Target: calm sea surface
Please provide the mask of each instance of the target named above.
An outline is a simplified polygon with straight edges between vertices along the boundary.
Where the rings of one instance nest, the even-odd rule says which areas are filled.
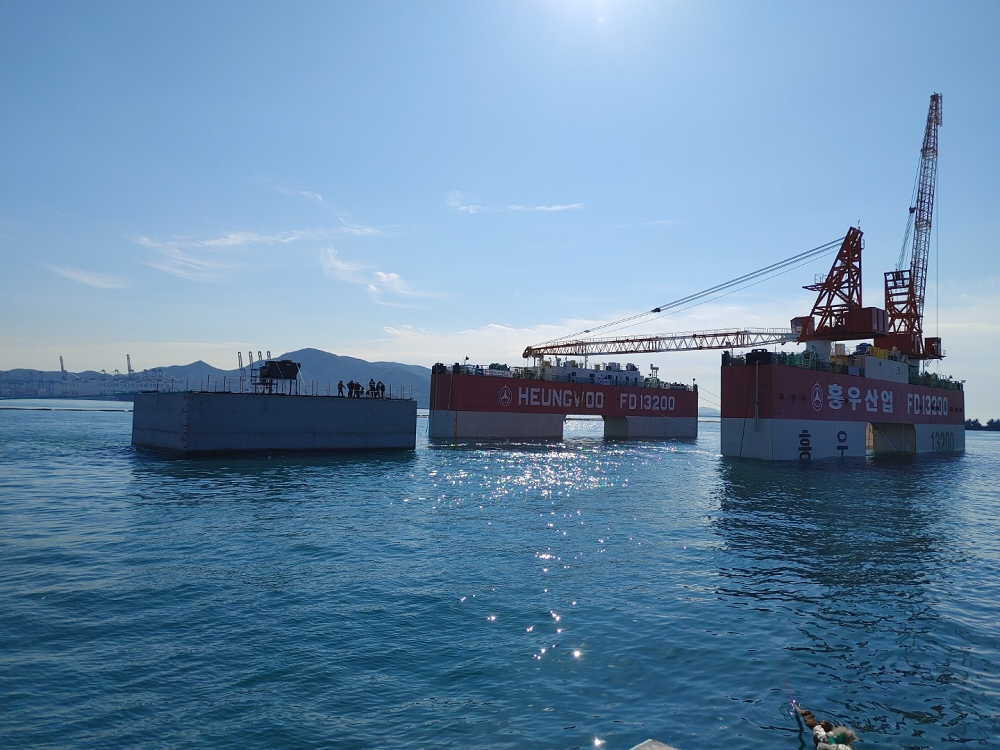
[[[0,409],[0,747],[396,747],[627,748],[651,736],[685,750],[731,747],[813,748],[789,712],[792,699],[858,731],[864,748],[1000,747],[1000,434],[969,433],[966,456],[787,465],[722,460],[717,423],[703,423],[697,442],[604,442],[599,422],[569,422],[565,442],[549,444],[428,445],[425,419],[419,420],[416,452],[335,457],[174,460],[130,448],[131,414],[112,402],[7,402],[0,406],[83,407],[85,411]]]

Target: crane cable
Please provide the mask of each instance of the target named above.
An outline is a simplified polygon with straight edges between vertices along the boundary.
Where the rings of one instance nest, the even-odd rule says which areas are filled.
[[[911,234],[913,226],[919,186],[920,168],[923,161],[923,153],[918,161],[917,170],[914,181],[907,224],[896,267],[897,271],[903,271],[909,248]],[[936,172],[935,174],[935,187],[936,185]]]
[[[536,346],[544,346],[578,338],[582,336],[611,328],[630,328],[647,319],[655,319],[715,300],[746,286],[752,286],[776,275],[783,273],[840,247],[845,237],[836,240],[803,252],[786,259],[723,283],[659,306],[650,310],[575,333],[551,339]],[[717,295],[707,300],[712,295]]]

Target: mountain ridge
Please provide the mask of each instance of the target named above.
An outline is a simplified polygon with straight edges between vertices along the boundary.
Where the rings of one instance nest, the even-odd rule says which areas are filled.
[[[130,379],[128,375],[115,375],[93,371],[67,372],[65,381],[61,371],[20,368],[0,372],[0,396],[21,397],[62,395],[83,397],[107,395],[113,393],[154,387],[155,383],[171,380],[182,388],[203,388],[224,378],[237,380],[242,376],[239,368],[223,370],[198,359],[190,364],[161,366],[138,372]],[[401,389],[417,401],[418,408],[429,408],[430,368],[417,365],[387,361],[371,362],[358,358],[340,355],[309,347],[280,354],[270,359],[290,359],[301,364],[301,378],[321,392],[327,388],[336,395],[338,381],[343,380],[345,384],[352,379],[367,385],[370,380],[383,381],[388,391]]]

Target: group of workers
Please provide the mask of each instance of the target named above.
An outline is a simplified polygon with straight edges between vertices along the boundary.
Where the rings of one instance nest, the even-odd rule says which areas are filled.
[[[352,380],[348,382],[346,386],[348,398],[360,398],[364,397],[373,398],[385,398],[385,387],[384,382],[371,379],[368,386],[367,393],[363,384]],[[338,383],[338,397],[345,397],[345,384],[341,379]]]

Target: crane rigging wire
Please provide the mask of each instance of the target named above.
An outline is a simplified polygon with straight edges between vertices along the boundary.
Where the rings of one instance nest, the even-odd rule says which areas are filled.
[[[918,161],[917,169],[914,181],[907,224],[896,267],[897,272],[903,270],[905,261],[906,261],[910,243],[911,233],[912,232],[919,185],[920,165],[923,158],[923,154]]]
[[[723,283],[659,306],[650,310],[575,333],[551,339],[537,346],[544,346],[575,339],[585,335],[591,335],[598,331],[611,329],[620,330],[633,327],[643,322],[679,312],[714,300],[743,288],[753,286],[839,248],[845,237],[836,240],[803,252],[791,257]]]
[[[757,279],[752,282],[739,287],[723,291],[715,296],[705,299],[700,299],[680,308],[671,309],[656,316],[650,320],[679,313],[693,308],[725,297],[737,291],[748,289],[770,280],[809,263],[813,258],[809,257],[796,264],[785,267],[765,277]],[[638,321],[613,329],[609,332],[621,331],[639,325],[642,321]]]

